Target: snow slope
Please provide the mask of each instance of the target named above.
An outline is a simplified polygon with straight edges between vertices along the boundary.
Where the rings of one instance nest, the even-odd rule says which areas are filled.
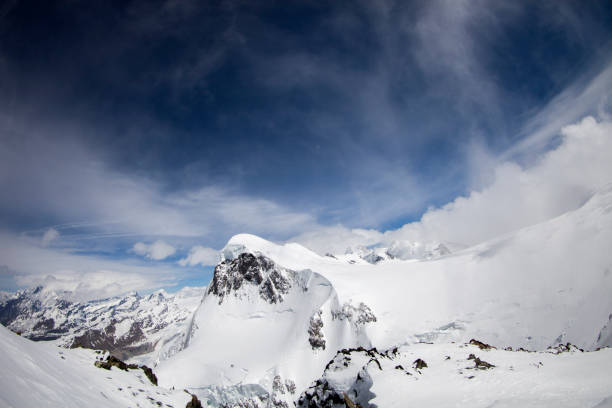
[[[579,209],[471,248],[429,260],[409,260],[387,259],[375,264],[364,262],[351,263],[328,256],[320,256],[297,244],[277,245],[251,235],[237,235],[229,241],[222,254],[223,262],[215,269],[215,278],[195,316],[188,347],[158,366],[160,382],[168,386],[198,388],[200,395],[210,395],[212,401],[222,393],[240,398],[268,393],[279,404],[295,400],[296,396],[275,392],[274,382],[290,381],[296,384],[298,394],[322,373],[326,364],[339,348],[373,345],[381,349],[424,342],[441,344],[479,339],[497,346],[543,350],[552,345],[569,342],[588,349],[609,345],[610,317],[612,310],[612,252],[608,250],[612,239],[612,188],[597,193]],[[251,269],[238,261],[248,255],[262,260]],[[313,346],[312,331],[327,343],[325,349]]]
[[[141,370],[122,371],[115,368],[105,370],[94,366],[97,355],[94,351],[81,349],[64,350],[48,343],[30,341],[17,335],[0,325],[0,406],[8,408],[49,407],[75,408],[90,407],[125,407],[146,406],[184,407],[191,398],[185,391],[169,390],[154,386],[144,375]]]

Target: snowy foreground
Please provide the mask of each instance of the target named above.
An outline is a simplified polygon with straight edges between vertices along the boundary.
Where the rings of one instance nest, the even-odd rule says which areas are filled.
[[[115,368],[107,370],[94,366],[95,359],[102,357],[92,350],[76,349],[63,349],[51,344],[38,343],[22,338],[0,325],[0,402],[1,407],[25,408],[30,407],[151,407],[155,406],[174,407],[184,407],[192,397],[183,391],[169,390],[154,386],[141,370],[122,371]]]
[[[612,349],[605,349],[595,352],[581,352],[575,349],[557,354],[558,350],[543,352],[518,352],[491,349],[483,350],[474,345],[421,343],[403,347],[383,353],[368,350],[339,352],[328,365],[318,383],[301,397],[303,406],[348,406],[352,402],[367,398],[370,404],[382,407],[461,407],[612,407]],[[64,350],[49,344],[34,343],[0,327],[1,352],[0,363],[3,369],[0,373],[0,406],[5,407],[184,407],[192,398],[185,391],[171,390],[155,386],[138,370],[123,371],[113,367],[110,371],[95,367],[92,363],[99,355],[90,350],[76,349]],[[481,361],[495,366],[491,368],[478,368],[470,354],[474,354]],[[415,363],[420,358],[428,367],[415,368]],[[286,388],[281,392],[290,394]],[[325,391],[329,387],[335,391]]]
[[[556,354],[557,351],[539,352],[516,352],[492,349],[482,350],[472,345],[446,344],[418,344],[399,348],[396,352],[379,355],[370,351],[360,352],[340,353],[325,371],[322,381],[327,381],[341,396],[357,402],[365,396],[370,398],[369,403],[381,407],[595,407],[612,407],[612,394],[610,369],[612,361],[612,349],[606,349],[591,353],[575,351]],[[417,360],[423,361],[427,366],[422,368],[415,368]],[[325,395],[320,385],[316,390],[321,397]],[[309,392],[308,397],[316,392]]]
[[[183,389],[197,395],[204,406],[276,407],[413,406],[444,407],[612,407],[612,323],[612,189],[601,190],[577,210],[470,248],[450,251],[437,245],[424,258],[408,260],[386,255],[389,251],[321,256],[297,244],[278,245],[251,235],[237,235],[228,242],[210,285],[191,317],[181,321],[182,340],[169,354],[145,353],[130,360],[152,366],[161,387],[148,383],[139,370],[108,371],[93,366],[97,354],[83,350],[68,350],[25,340],[3,329],[0,341],[2,403],[7,406],[71,406],[56,398],[68,398],[89,406],[153,406],[158,403],[184,407],[190,397]],[[154,344],[165,344],[163,337]]]

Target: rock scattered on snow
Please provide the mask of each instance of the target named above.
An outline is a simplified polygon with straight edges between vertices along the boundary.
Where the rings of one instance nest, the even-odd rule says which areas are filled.
[[[494,349],[496,348],[490,345],[475,339],[471,339],[469,342],[469,344],[474,345],[478,347],[482,350],[487,350]]]
[[[146,365],[128,364],[112,355],[108,355],[106,360],[99,360],[95,361],[94,366],[108,370],[112,367],[116,367],[121,370],[125,371],[137,369],[142,369],[146,377],[150,380],[153,385],[158,385],[157,377],[153,372],[151,368],[147,367]]]

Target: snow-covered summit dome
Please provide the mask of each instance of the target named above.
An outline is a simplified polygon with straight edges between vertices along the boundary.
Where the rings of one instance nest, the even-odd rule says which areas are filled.
[[[221,251],[221,261],[233,260],[243,253],[260,254],[266,256],[284,267],[296,270],[306,269],[310,268],[314,265],[321,264],[337,263],[338,261],[329,257],[323,257],[301,245],[296,243],[277,244],[251,234],[239,234],[232,237]]]

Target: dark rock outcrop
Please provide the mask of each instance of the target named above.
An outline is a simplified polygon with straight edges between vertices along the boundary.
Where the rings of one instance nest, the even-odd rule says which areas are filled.
[[[128,364],[112,355],[109,355],[106,360],[99,360],[94,363],[95,366],[104,369],[109,370],[113,367],[120,369],[125,371],[138,369],[142,369],[146,377],[150,380],[152,384],[156,386],[158,385],[158,381],[156,376],[150,368],[145,365],[138,366],[137,364]]]
[[[297,406],[301,408],[332,408],[343,405],[345,404],[344,393],[336,390],[331,386],[327,380],[323,379],[319,379],[306,391],[302,394],[298,400]]]
[[[482,360],[474,355],[475,354],[470,354],[467,359],[469,360],[473,360],[475,364],[476,365],[472,368],[484,370],[493,368],[496,366],[494,365]]]
[[[413,362],[413,366],[416,370],[420,370],[428,367],[427,363],[423,360],[419,358]]]
[[[309,328],[308,327],[309,342],[313,350],[318,349],[325,349],[326,345],[326,341],[322,332],[323,324],[322,318],[321,317],[322,313],[319,309],[310,319]]]
[[[158,381],[156,376],[153,372],[152,369],[145,365],[141,365],[140,367],[143,371],[145,375],[151,382],[153,384],[157,386],[158,385]]]
[[[226,260],[217,265],[215,268],[213,279],[208,290],[208,294],[213,294],[219,297],[219,304],[221,304],[226,297],[232,293],[236,293],[240,288],[247,284],[258,286],[260,296],[269,303],[279,303],[283,301],[283,295],[288,293],[291,286],[291,281],[285,275],[292,275],[295,273],[278,266],[270,259],[261,255],[255,255],[248,253],[244,253],[231,260]]]
[[[79,347],[93,349],[101,349],[109,351],[110,353],[119,355],[121,359],[126,359],[136,355],[147,353],[154,349],[154,345],[149,342],[143,342],[145,336],[140,322],[134,322],[126,335],[119,338],[115,336],[115,326],[111,324],[103,330],[99,329],[89,329],[85,331],[80,335],[75,337],[70,345],[70,349]]]
[[[186,406],[186,408],[202,408],[202,405],[196,395],[192,394],[191,393],[192,398],[191,401],[188,402]]]
[[[490,345],[475,339],[471,339],[469,342],[469,344],[474,345],[478,347],[482,350],[485,350],[494,349],[496,348]]]

